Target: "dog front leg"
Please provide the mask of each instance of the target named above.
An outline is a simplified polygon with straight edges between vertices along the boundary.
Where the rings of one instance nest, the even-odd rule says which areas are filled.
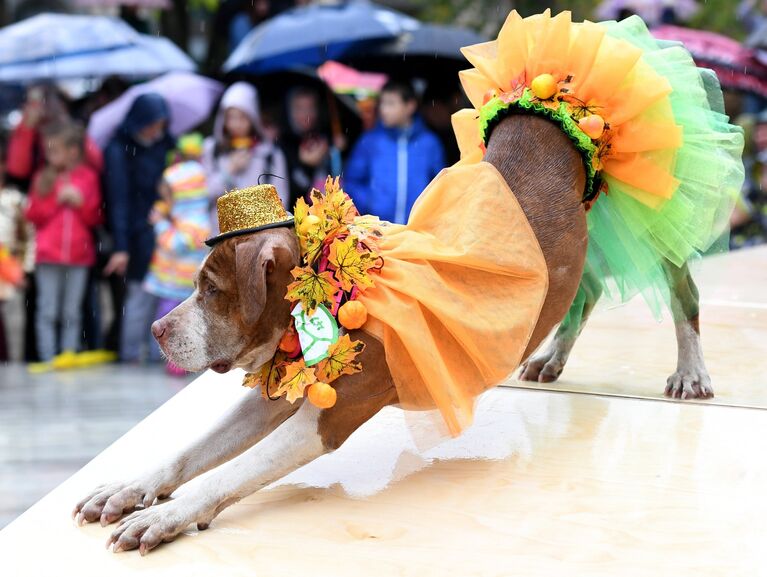
[[[284,422],[269,436],[234,459],[222,465],[194,489],[175,498],[151,508],[138,511],[122,520],[110,537],[107,546],[114,544],[113,552],[138,548],[142,555],[163,542],[171,541],[192,523],[196,523],[199,529],[204,529],[223,509],[315,459],[328,451],[319,432],[319,416],[321,411],[308,402],[304,402],[295,414]]]
[[[664,394],[669,397],[685,399],[692,398],[710,398],[714,396],[711,380],[705,365],[700,338],[699,315],[699,294],[686,263],[680,268],[664,260],[664,270],[667,278],[671,299],[671,309],[675,325],[678,351],[677,371],[668,378]]]
[[[587,263],[575,298],[565,318],[560,324],[553,339],[544,349],[536,352],[527,360],[523,363],[519,378],[524,381],[551,382],[556,381],[562,372],[576,341],[602,293],[602,287],[598,277],[589,267]]]
[[[240,454],[269,434],[298,408],[284,401],[265,401],[259,390],[249,392],[235,407],[233,411],[224,416],[208,431],[192,443],[167,464],[139,475],[130,482],[117,481],[98,487],[76,505],[72,514],[79,524],[100,520],[102,525],[109,524],[140,505],[150,507],[157,498],[165,498],[180,486],[197,476]]]

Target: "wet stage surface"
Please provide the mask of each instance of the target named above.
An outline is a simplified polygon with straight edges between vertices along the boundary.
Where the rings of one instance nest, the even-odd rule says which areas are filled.
[[[706,262],[697,277],[702,281],[704,346],[718,396],[713,402],[689,403],[656,399],[675,360],[671,324],[656,325],[640,307],[598,313],[577,345],[563,383],[537,389],[505,387],[488,392],[479,402],[475,425],[460,438],[435,446],[416,448],[400,410],[387,408],[357,432],[343,447],[224,511],[204,533],[192,530],[143,558],[134,552],[115,555],[102,548],[110,530],[93,524],[77,529],[68,516],[74,503],[97,484],[132,474],[172,453],[249,391],[240,387],[238,375],[204,374],[0,532],[0,552],[11,575],[132,575],[139,569],[150,575],[396,575],[645,576],[649,575],[750,576],[763,574],[767,555],[764,548],[767,513],[767,458],[763,447],[767,432],[767,396],[763,381],[767,324],[761,304],[765,302],[766,251],[750,251]],[[428,426],[427,417],[410,413],[407,424]],[[738,265],[740,293],[726,288],[736,281],[731,267]]]
[[[0,365],[0,529],[80,468],[182,388],[192,377],[179,379],[166,376],[161,367],[138,367],[106,366],[84,370],[30,375],[24,365]]]

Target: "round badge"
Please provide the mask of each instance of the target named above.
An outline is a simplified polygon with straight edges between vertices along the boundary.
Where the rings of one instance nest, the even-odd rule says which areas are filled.
[[[302,304],[298,303],[291,313],[295,320],[295,327],[298,334],[306,367],[312,366],[326,358],[329,347],[338,340],[338,326],[334,317],[325,306],[319,305],[312,315],[308,316],[303,309]]]

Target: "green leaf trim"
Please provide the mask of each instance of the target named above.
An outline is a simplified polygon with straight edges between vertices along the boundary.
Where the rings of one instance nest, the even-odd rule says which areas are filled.
[[[597,147],[589,136],[584,133],[568,113],[566,104],[561,101],[558,109],[553,109],[545,106],[534,98],[530,89],[526,87],[521,98],[512,102],[506,102],[497,96],[489,100],[480,110],[480,135],[485,145],[488,144],[489,137],[496,125],[509,114],[535,114],[557,123],[572,142],[581,155],[586,175],[586,184],[582,201],[586,202],[596,197],[601,183],[600,175],[595,169],[592,161],[597,151]]]

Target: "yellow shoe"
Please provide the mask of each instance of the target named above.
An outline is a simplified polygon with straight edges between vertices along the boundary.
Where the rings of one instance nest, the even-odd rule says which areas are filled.
[[[27,369],[30,374],[41,374],[53,371],[54,368],[52,362],[48,361],[42,362],[32,362],[27,364]]]
[[[72,369],[77,367],[77,354],[72,351],[65,351],[60,354],[54,357],[52,364],[54,369],[59,370],[67,370]]]
[[[93,350],[91,351],[85,351],[77,354],[75,361],[77,366],[83,368],[113,362],[117,360],[117,356],[115,352],[104,350]]]

